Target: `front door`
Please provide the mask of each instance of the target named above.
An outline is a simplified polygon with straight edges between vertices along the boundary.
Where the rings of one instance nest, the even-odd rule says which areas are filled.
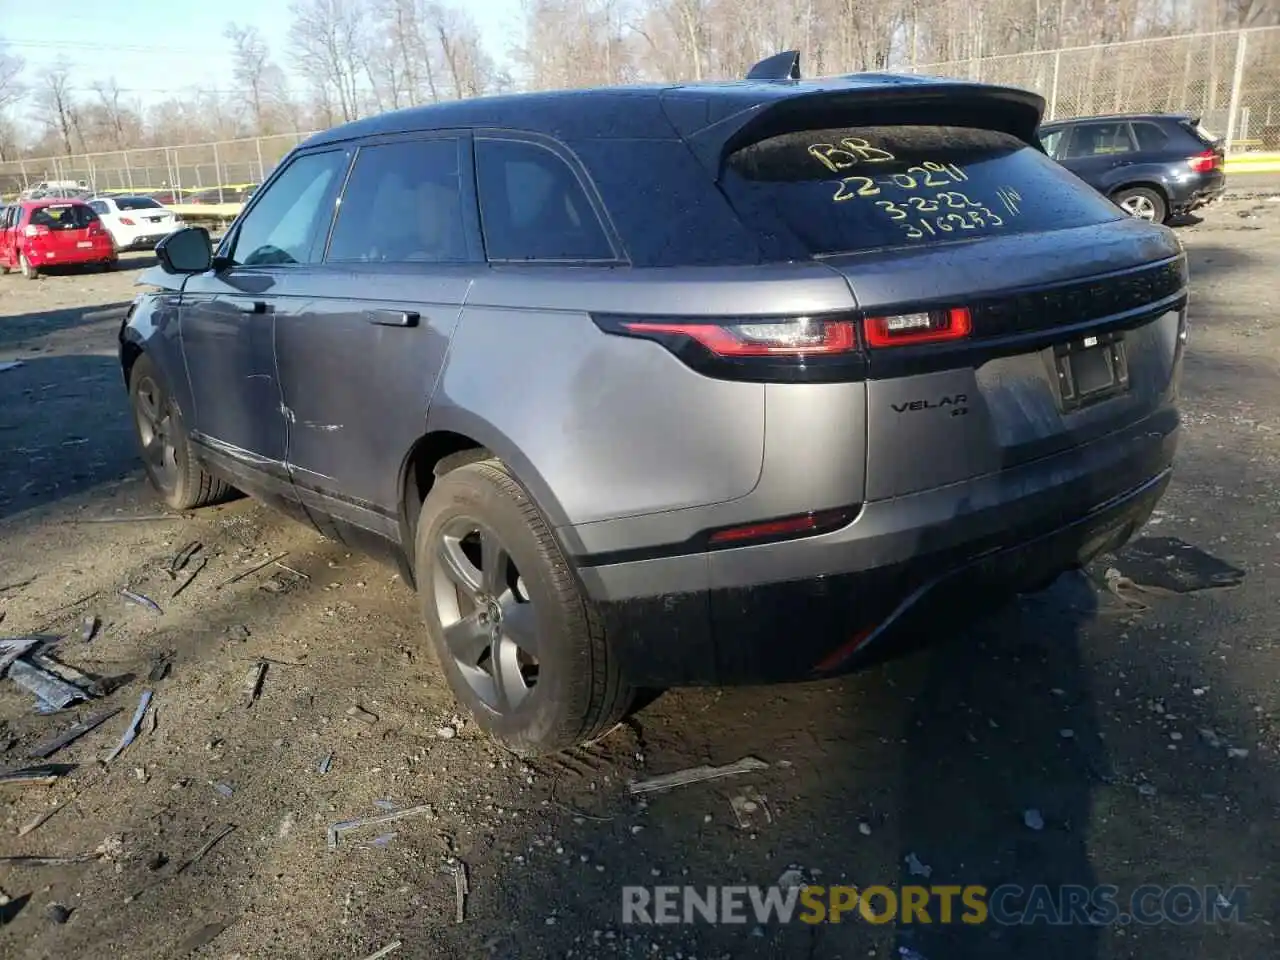
[[[314,296],[275,317],[276,359],[289,433],[287,464],[298,495],[325,532],[351,542],[368,534],[397,543],[400,537],[401,465],[425,428],[427,408],[466,294],[483,257],[471,187],[470,139],[463,135],[444,134],[372,141],[360,146],[344,190],[322,263],[312,271]]]
[[[21,213],[21,208],[15,205],[6,208],[0,216],[0,263],[9,266],[15,265],[16,259],[14,252],[15,246],[14,238],[16,230],[15,226]]]
[[[193,439],[204,447],[203,453],[248,492],[275,499],[275,494],[293,498],[285,464],[288,432],[274,357],[274,328],[277,317],[306,299],[314,246],[329,213],[350,157],[344,149],[297,154],[267,185],[224,240],[211,271],[189,278],[183,292],[180,320],[182,344],[191,383]]]

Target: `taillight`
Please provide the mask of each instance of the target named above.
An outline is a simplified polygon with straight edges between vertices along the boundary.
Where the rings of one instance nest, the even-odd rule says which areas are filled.
[[[970,311],[966,308],[951,308],[925,312],[866,318],[864,327],[867,344],[872,348],[878,348],[955,341],[967,338],[973,330]]]
[[[136,222],[132,219],[123,216],[119,218],[119,222],[124,225],[130,226],[134,226]]]
[[[789,517],[718,529],[708,533],[708,545],[714,547],[745,546],[751,544],[826,533],[847,525],[855,519],[859,511],[859,507],[850,507],[803,514]]]
[[[804,317],[778,320],[767,319],[676,322],[616,317],[616,328],[608,331],[655,339],[670,337],[689,338],[718,356],[723,358],[794,356],[819,356],[852,352],[857,349],[856,331],[852,320],[829,321]]]
[[[1207,150],[1195,156],[1188,158],[1187,162],[1193,172],[1200,173],[1205,173],[1210,172],[1219,167],[1222,161],[1220,156],[1213,150]]]
[[[92,236],[102,234],[104,231],[101,223],[95,220],[90,223],[88,227],[88,234]]]

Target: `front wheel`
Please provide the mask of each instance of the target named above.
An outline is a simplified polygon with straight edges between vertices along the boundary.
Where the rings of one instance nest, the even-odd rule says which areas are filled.
[[[229,485],[207,473],[196,458],[179,409],[157,371],[150,357],[144,354],[137,359],[130,372],[129,391],[135,430],[148,479],[170,507],[181,510],[208,505],[227,498],[231,491]]]
[[[1168,214],[1168,206],[1163,196],[1155,190],[1143,187],[1132,187],[1119,190],[1112,197],[1113,201],[1132,217],[1156,223],[1164,223]]]
[[[437,480],[422,506],[416,538],[416,576],[423,619],[444,673],[456,697],[472,713],[480,727],[519,754],[533,755],[559,751],[597,738],[620,720],[634,700],[634,691],[623,676],[595,612],[583,594],[540,512],[498,460],[463,465]]]

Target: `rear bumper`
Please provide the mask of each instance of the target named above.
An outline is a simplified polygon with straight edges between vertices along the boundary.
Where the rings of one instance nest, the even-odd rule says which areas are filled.
[[[1221,170],[1208,173],[1195,175],[1186,182],[1184,186],[1171,197],[1173,209],[1181,211],[1191,211],[1221,196],[1226,191],[1226,176]]]
[[[46,266],[75,265],[89,263],[100,263],[112,259],[115,253],[111,243],[97,244],[90,248],[64,248],[55,249],[33,248],[25,251],[32,265],[37,267]]]
[[[796,541],[580,570],[603,615],[613,646],[632,682],[642,685],[722,684],[803,680],[843,672],[881,658],[901,643],[954,629],[966,618],[984,614],[1015,593],[1041,588],[1061,573],[1123,543],[1147,518],[1168,484],[1177,437],[1177,411],[1166,407],[1143,422],[1072,451],[961,484],[867,505],[855,523],[833,533]]]

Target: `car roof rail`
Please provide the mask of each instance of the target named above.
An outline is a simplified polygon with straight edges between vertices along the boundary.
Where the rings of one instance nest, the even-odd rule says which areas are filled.
[[[799,80],[801,76],[800,71],[800,52],[793,50],[779,53],[766,58],[755,64],[749,71],[746,80]]]

